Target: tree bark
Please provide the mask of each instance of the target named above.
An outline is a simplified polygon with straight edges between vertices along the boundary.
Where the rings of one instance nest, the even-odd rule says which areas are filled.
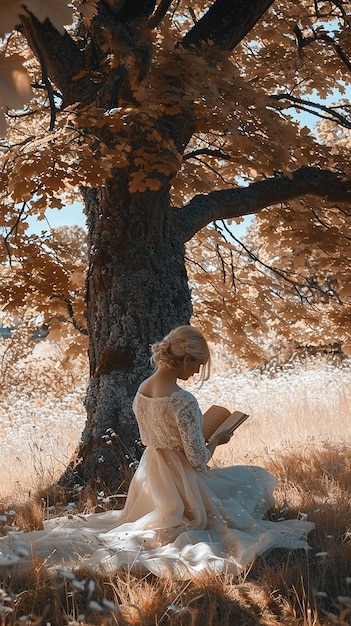
[[[89,339],[90,380],[86,399],[87,421],[75,456],[59,482],[69,485],[91,483],[98,480],[111,486],[121,484],[126,465],[132,462],[138,433],[135,420],[131,421],[131,404],[139,383],[150,373],[149,360],[151,343],[162,338],[173,327],[190,321],[192,309],[185,267],[183,231],[171,208],[168,192],[171,177],[162,180],[162,189],[156,192],[129,193],[128,186],[135,167],[132,160],[130,166],[123,170],[114,171],[114,177],[107,180],[103,188],[85,191],[85,200],[90,242],[90,263],[87,281],[87,320]],[[148,70],[151,55],[147,44],[138,42],[144,31],[139,27],[140,21],[148,21],[154,2],[135,0],[133,7],[139,9],[130,13],[131,3],[119,3],[117,12],[100,5],[98,15],[93,22],[92,42],[96,57],[106,44],[106,33],[108,29],[135,56],[141,80]],[[225,28],[226,35],[224,48],[229,49],[239,42],[272,2],[272,0],[255,0],[255,13],[242,11],[245,3],[241,0],[235,0],[233,10],[225,11],[229,3],[218,0],[214,4],[214,13],[199,34],[197,30],[191,31],[189,39],[182,41],[186,45],[199,45],[207,32],[217,46],[223,40],[220,31]],[[195,129],[190,102],[184,113],[160,120],[159,133],[172,139],[181,155]],[[112,70],[103,85],[99,86],[98,105],[107,108],[118,105],[121,97],[128,99],[128,75],[123,75],[124,67],[122,57],[120,65]],[[131,141],[132,151],[145,144],[145,138],[134,129]],[[187,86],[179,83],[179,102],[187,100]],[[207,31],[212,19],[214,28]],[[227,14],[222,24],[223,11]],[[129,24],[125,28],[124,17]]]
[[[177,86],[179,111],[170,115],[168,108],[157,119],[149,116],[145,129],[139,114],[121,132],[94,127],[82,130],[82,137],[91,130],[98,156],[99,132],[112,151],[121,140],[128,142],[129,152],[124,169],[114,169],[104,186],[84,191],[90,247],[86,297],[89,340],[90,380],[86,398],[87,420],[75,457],[60,480],[61,484],[86,484],[98,480],[111,486],[122,483],[125,466],[132,462],[138,433],[131,409],[132,401],[139,384],[149,373],[150,344],[162,338],[172,327],[189,322],[192,309],[184,261],[184,242],[212,220],[257,212],[264,207],[299,194],[333,192],[341,186],[348,196],[347,184],[330,171],[326,186],[314,167],[295,172],[291,179],[285,176],[252,184],[246,189],[223,190],[204,196],[196,196],[183,208],[175,210],[170,207],[169,186],[179,162],[169,166],[167,146],[172,144],[181,156],[196,129],[193,88],[185,78],[175,73],[173,77],[165,77]],[[149,31],[164,15],[171,2],[161,0],[155,13],[155,0],[122,1],[113,3],[97,2],[98,11],[90,23],[80,23],[77,41],[58,33],[47,19],[42,25],[34,16],[24,17],[23,29],[30,45],[41,61],[43,72],[61,90],[63,106],[78,102],[83,108],[93,104],[105,111],[117,107],[138,109],[135,87],[148,75],[152,61],[153,40]],[[247,35],[274,0],[215,0],[203,16],[178,44],[196,48],[199,54],[203,54],[202,42],[209,40],[220,50],[231,50]],[[129,184],[139,168],[155,185],[155,179],[162,185],[158,191],[129,192]],[[169,167],[159,169],[147,161],[150,148]],[[133,157],[143,146],[146,154],[142,167]],[[151,118],[157,132],[149,134]]]
[[[231,50],[235,48],[245,36],[249,33],[256,23],[263,15],[269,7],[273,4],[274,0],[250,0],[249,7],[247,0],[216,0],[204,15],[185,36],[182,42],[184,46],[198,46],[204,41],[211,40],[218,49],[223,50]]]
[[[109,180],[104,188],[85,191],[86,210],[91,250],[90,262],[87,280],[87,319],[89,338],[90,380],[86,398],[87,421],[76,454],[59,483],[68,485],[91,483],[97,480],[112,486],[123,484],[126,466],[134,461],[138,432],[135,419],[131,421],[131,403],[141,380],[150,374],[150,344],[160,339],[176,325],[189,322],[192,309],[185,267],[183,242],[174,224],[167,191],[149,192],[130,195],[124,173],[118,173],[114,179]]]

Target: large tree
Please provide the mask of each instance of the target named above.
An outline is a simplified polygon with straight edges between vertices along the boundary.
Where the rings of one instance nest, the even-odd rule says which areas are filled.
[[[268,243],[260,262],[267,301],[260,296],[259,282],[252,286],[250,272],[258,260],[251,251],[249,262],[240,267],[239,283],[246,284],[246,306],[226,309],[225,295],[219,294],[223,305],[205,321],[225,328],[225,310],[233,321],[237,339],[247,349],[253,342],[256,330],[265,326],[271,302],[282,294],[274,281],[279,276],[293,287],[288,307],[304,304],[310,293],[333,297],[326,275],[333,274],[333,287],[338,304],[349,296],[345,284],[350,226],[351,185],[346,142],[333,142],[332,149],[323,135],[321,141],[289,115],[291,107],[323,112],[331,124],[350,128],[349,106],[345,101],[329,107],[317,100],[343,90],[350,81],[350,2],[335,2],[272,0],[199,0],[191,5],[183,0],[75,0],[74,19],[64,0],[2,3],[0,13],[5,30],[13,31],[4,41],[0,78],[6,86],[0,103],[6,112],[7,133],[2,143],[1,183],[3,240],[2,260],[7,266],[3,296],[13,308],[22,304],[29,287],[32,303],[40,292],[41,309],[52,324],[67,315],[75,329],[84,331],[84,314],[74,307],[74,264],[64,265],[50,234],[27,236],[27,215],[43,216],[48,206],[60,207],[79,191],[83,197],[88,231],[88,266],[86,282],[86,322],[89,344],[90,378],[86,401],[87,421],[77,453],[63,479],[79,483],[97,479],[118,484],[126,458],[130,462],[137,433],[130,405],[138,385],[149,372],[150,345],[178,324],[188,323],[193,312],[184,252],[198,246],[203,257],[193,268],[203,264],[210,278],[215,263],[207,244],[211,235],[226,284],[227,269],[234,285],[233,239],[227,235],[227,220],[250,214],[262,215],[262,231]],[[272,268],[272,252],[284,241],[286,269]],[[243,325],[237,312],[253,310]]]

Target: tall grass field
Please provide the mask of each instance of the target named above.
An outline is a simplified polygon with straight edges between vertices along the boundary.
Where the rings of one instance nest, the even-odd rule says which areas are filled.
[[[217,449],[212,461],[216,465],[241,464],[261,464],[281,479],[276,492],[276,504],[270,515],[272,519],[307,517],[315,523],[316,529],[309,536],[310,550],[276,550],[254,562],[242,575],[208,575],[184,582],[160,579],[150,574],[141,578],[124,571],[106,579],[88,570],[75,574],[70,571],[54,576],[46,570],[45,563],[37,562],[30,571],[0,573],[0,625],[87,626],[93,625],[146,626],[250,626],[295,625],[318,626],[332,624],[351,624],[351,362],[335,363],[316,357],[262,372],[256,369],[240,371],[229,363],[215,366],[211,379],[199,387],[193,380],[186,387],[196,394],[203,411],[213,403],[247,412],[251,416],[236,432],[230,443]],[[91,512],[111,508],[111,493],[82,491],[74,502],[68,500],[64,492],[51,487],[66,465],[77,442],[84,423],[83,401],[85,381],[58,399],[50,385],[44,392],[41,384],[20,394],[15,385],[0,400],[1,439],[0,446],[0,533],[4,535],[14,529],[32,530],[41,527],[43,518],[78,511]]]

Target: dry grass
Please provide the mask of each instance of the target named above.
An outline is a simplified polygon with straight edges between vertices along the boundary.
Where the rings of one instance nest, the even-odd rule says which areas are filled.
[[[197,393],[203,408],[214,402],[249,411],[252,418],[238,432],[230,445],[220,449],[214,460],[216,464],[251,462],[262,464],[280,479],[275,508],[270,513],[272,520],[307,515],[317,526],[310,536],[310,550],[276,550],[256,561],[239,577],[209,574],[187,582],[159,579],[152,575],[136,576],[129,572],[121,572],[112,578],[103,578],[89,571],[71,572],[57,576],[48,573],[43,563],[36,563],[30,572],[4,576],[0,588],[0,626],[30,625],[133,626],[273,626],[280,625],[319,626],[333,624],[344,626],[351,621],[351,462],[349,453],[350,427],[349,423],[351,371],[348,366],[342,368],[314,362],[262,376],[257,372],[239,373],[218,371]],[[110,506],[103,495],[91,492],[80,493],[78,502],[69,503],[64,490],[55,490],[46,500],[43,494],[20,502],[17,493],[4,497],[0,510],[2,533],[16,527],[28,530],[40,527],[44,517],[61,512],[72,506],[85,511]],[[51,478],[52,467],[46,475],[43,460],[38,477],[42,485]],[[55,500],[55,511],[47,505]]]
[[[294,616],[289,606],[278,595],[274,597],[265,586],[260,583],[234,580],[225,576],[218,578],[209,575],[189,583],[180,583],[175,581],[155,579],[151,575],[143,579],[134,577],[127,573],[112,579],[100,579],[89,574],[86,578],[74,578],[57,580],[49,576],[42,567],[38,566],[30,579],[28,575],[25,582],[26,588],[23,592],[23,582],[19,579],[12,582],[12,590],[13,600],[7,600],[6,605],[13,610],[5,624],[51,624],[57,626],[70,624],[95,625],[107,625],[164,626],[171,624],[182,626],[193,625],[200,625],[212,626],[221,624],[253,626],[260,624],[267,626],[293,623]],[[17,587],[21,590],[16,597],[14,591]]]

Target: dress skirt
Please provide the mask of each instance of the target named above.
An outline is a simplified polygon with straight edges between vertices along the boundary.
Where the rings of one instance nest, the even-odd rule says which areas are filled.
[[[110,574],[124,568],[141,572],[149,571],[159,576],[186,579],[205,571],[240,573],[257,557],[275,548],[302,549],[308,546],[306,537],[314,524],[305,520],[269,521],[264,516],[274,502],[273,492],[278,480],[263,468],[252,466],[234,466],[222,468],[194,469],[180,449],[158,449],[149,447],[145,450],[138,468],[131,482],[124,509],[93,514],[54,518],[44,522],[44,530],[30,533],[12,533],[0,540],[0,567],[24,566],[36,558],[46,559],[46,566],[51,568],[87,566],[103,574]]]

